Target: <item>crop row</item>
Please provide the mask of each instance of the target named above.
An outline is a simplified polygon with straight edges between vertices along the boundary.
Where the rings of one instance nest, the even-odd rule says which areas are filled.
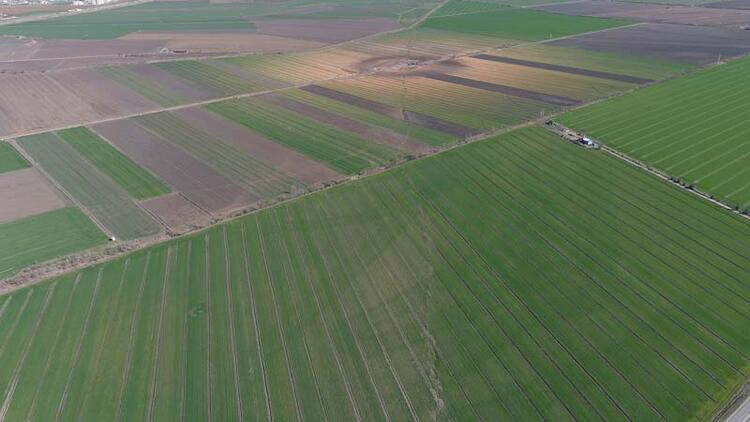
[[[693,75],[644,89],[632,94],[565,115],[560,119],[563,123],[576,128],[631,156],[683,180],[685,184],[694,185],[742,208],[750,206],[750,142],[747,137],[750,129],[744,117],[750,110],[746,97],[750,88],[740,83],[750,68],[750,60],[740,60],[699,72]]]
[[[749,335],[741,329],[747,324],[748,227],[744,222],[605,155],[579,149],[536,127],[451,151],[378,176],[283,205],[65,277],[0,297],[0,413],[10,419],[170,420],[191,417],[210,419],[406,420],[427,418],[557,420],[604,419],[689,419],[713,410],[747,375]]]

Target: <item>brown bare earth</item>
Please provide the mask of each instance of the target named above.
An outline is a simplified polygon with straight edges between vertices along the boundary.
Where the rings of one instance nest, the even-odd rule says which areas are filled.
[[[299,153],[288,149],[277,143],[264,138],[258,134],[225,119],[200,107],[192,107],[172,112],[178,117],[200,127],[226,143],[246,152],[254,158],[264,162],[293,177],[309,185],[313,185],[321,182],[340,179],[342,176],[333,170]]]
[[[102,114],[57,81],[46,74],[36,73],[7,75],[0,75],[0,130],[0,136],[7,136],[27,131],[51,128],[74,124],[83,121],[89,121],[101,118]]]
[[[316,41],[327,43],[337,43],[362,37],[380,32],[397,29],[401,26],[396,19],[376,18],[374,19],[264,19],[255,21],[257,33],[262,34]]]
[[[416,75],[439,81],[451,83],[503,94],[540,101],[550,104],[562,106],[571,106],[579,104],[580,101],[570,98],[554,95],[503,85],[446,74],[433,72],[421,72]]]
[[[277,94],[272,93],[261,96],[262,99],[276,105],[316,120],[343,130],[356,133],[366,139],[398,149],[405,152],[426,153],[432,149],[429,146],[415,140],[411,140],[407,136],[382,128],[374,127],[321,109]]]
[[[66,203],[62,196],[46,179],[36,168],[28,168],[0,174],[0,224],[21,218],[31,216],[64,207]]]
[[[638,3],[627,3],[595,1],[584,1],[540,6],[534,8],[550,12],[572,15],[627,19],[646,22],[669,23],[692,25],[725,26],[750,24],[750,11],[714,9],[699,7],[672,6]]]
[[[653,82],[653,80],[606,72],[594,71],[586,69],[572,67],[546,63],[518,59],[487,54],[480,54],[472,57],[477,59],[510,64],[560,72],[593,77],[636,84],[644,84]]]
[[[290,52],[321,47],[323,43],[308,40],[296,39],[278,36],[240,32],[236,33],[228,32],[215,33],[197,32],[134,32],[118,39],[122,40],[148,42],[160,42],[167,48],[171,50],[184,50],[195,53],[237,52],[256,53],[281,52]]]
[[[173,231],[179,232],[197,226],[201,227],[210,223],[211,216],[189,201],[179,193],[174,193],[167,195],[147,200],[141,202],[142,206],[157,217],[162,223]]]
[[[173,187],[203,209],[210,212],[220,212],[233,209],[254,202],[259,199],[182,150],[173,146],[167,141],[141,127],[135,121],[124,119],[95,125],[91,127],[136,162]]]
[[[76,93],[79,97],[103,115],[120,115],[153,110],[159,108],[157,104],[136,93],[99,73],[94,69],[79,69],[48,73],[51,77],[70,90]]]
[[[48,13],[66,11],[72,7],[68,4],[61,4],[57,5],[22,5],[4,6],[0,6],[0,13],[10,15],[18,16],[33,13]]]
[[[635,55],[700,64],[707,64],[719,60],[738,56],[750,52],[750,31],[731,30],[715,27],[663,24],[646,24],[633,27],[617,29],[574,37],[550,42],[554,45],[569,46],[599,51]]]
[[[457,137],[469,137],[479,134],[478,130],[419,113],[401,109],[397,107],[381,103],[335,90],[317,85],[311,85],[300,88],[306,91],[342,102],[378,113],[386,115],[445,133]]]

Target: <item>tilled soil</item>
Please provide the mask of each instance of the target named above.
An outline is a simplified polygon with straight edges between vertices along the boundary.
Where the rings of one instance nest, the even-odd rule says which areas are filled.
[[[426,153],[430,151],[429,146],[413,140],[401,134],[382,128],[377,128],[321,109],[283,96],[278,94],[266,94],[260,98],[278,106],[340,129],[358,134],[364,138],[406,152],[411,152]]]
[[[745,54],[750,52],[750,31],[731,30],[713,27],[666,24],[647,24],[639,26],[617,29],[553,41],[549,44],[582,48],[599,51],[685,62],[700,65]]]
[[[158,105],[133,91],[107,78],[93,69],[79,69],[48,73],[50,76],[72,91],[103,115],[120,115],[146,111],[156,109]]]
[[[714,2],[703,5],[702,7],[708,8],[727,9],[746,10],[750,10],[750,0],[726,0],[724,1]]]
[[[171,145],[165,140],[142,128],[132,120],[123,119],[94,125],[92,128],[113,144],[137,163],[153,173],[205,210],[212,212],[220,212],[254,202],[259,199],[182,150]]]
[[[0,224],[64,207],[66,203],[61,194],[51,186],[44,176],[36,168],[28,168],[0,174]]]
[[[254,53],[285,52],[298,51],[320,47],[325,44],[316,41],[290,38],[287,37],[243,32],[221,32],[217,33],[195,32],[135,32],[120,38],[120,40],[125,40],[145,42],[162,42],[166,48],[173,50],[184,50],[195,53],[239,52]]]
[[[179,193],[173,193],[164,196],[147,200],[141,202],[145,209],[157,216],[160,221],[169,228],[174,231],[179,232],[194,226],[203,226],[211,222],[211,216],[189,201]]]
[[[318,162],[311,159],[295,151],[288,149],[281,145],[202,108],[198,107],[192,107],[175,111],[173,114],[182,119],[202,128],[202,129],[232,146],[246,152],[254,158],[264,162],[308,185],[313,185],[321,182],[339,179],[343,176]]]

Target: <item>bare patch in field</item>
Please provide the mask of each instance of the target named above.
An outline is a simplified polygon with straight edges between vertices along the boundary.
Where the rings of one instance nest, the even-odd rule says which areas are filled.
[[[103,115],[114,115],[141,112],[155,109],[158,105],[136,93],[100,74],[95,69],[79,69],[50,73],[49,75],[76,94]]]
[[[136,162],[182,193],[193,202],[205,210],[211,212],[219,212],[232,209],[255,202],[259,199],[179,148],[174,147],[167,141],[141,127],[132,120],[123,119],[95,125],[91,127]]]
[[[66,203],[59,192],[49,184],[45,177],[34,168],[27,168],[19,170],[0,174],[0,223],[3,223],[53,210],[64,207]]]
[[[410,139],[406,136],[383,128],[374,127],[318,108],[277,94],[267,94],[260,97],[264,100],[276,105],[337,128],[358,134],[364,138],[402,151],[409,152],[427,153],[431,150],[429,146]]]
[[[209,224],[211,220],[211,216],[189,201],[179,193],[174,193],[167,195],[140,202],[144,208],[156,216],[162,223],[173,231],[178,232],[184,231],[194,227],[201,227]]]
[[[649,4],[604,2],[597,1],[586,1],[582,2],[554,4],[536,7],[538,9],[550,12],[572,15],[627,19],[646,22],[717,26],[742,25],[750,23],[750,11],[713,9],[700,7],[673,6]]]
[[[166,48],[173,50],[183,50],[193,53],[245,52],[250,53],[288,52],[322,47],[322,43],[314,41],[290,38],[279,36],[240,32],[236,33],[230,32],[211,33],[201,32],[135,32],[120,38],[120,40],[125,40],[145,42],[162,42]]]
[[[262,34],[316,41],[327,43],[336,43],[363,37],[368,35],[400,28],[398,21],[394,19],[376,18],[374,19],[264,19],[255,21],[257,33]]]
[[[646,24],[641,26],[617,29],[553,41],[549,44],[575,47],[605,52],[613,52],[626,55],[644,56],[653,58],[686,62],[696,64],[708,64],[720,58],[724,59],[750,53],[750,31],[737,31],[714,27],[667,24]]]
[[[333,170],[295,151],[290,150],[275,142],[267,139],[247,129],[225,119],[200,107],[192,107],[172,112],[178,117],[205,130],[226,143],[246,152],[254,158],[264,162],[297,179],[309,185],[313,185],[321,182],[340,179],[342,176]]]
[[[0,75],[0,127],[0,136],[6,136],[33,130],[39,130],[69,125],[84,121],[94,120],[103,117],[101,113],[88,104],[73,92],[46,74],[34,73],[26,74],[8,74]]]

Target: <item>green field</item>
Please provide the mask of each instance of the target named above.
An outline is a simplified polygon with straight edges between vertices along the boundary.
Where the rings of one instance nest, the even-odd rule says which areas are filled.
[[[0,26],[0,35],[20,35],[29,37],[83,39],[114,39],[138,31],[253,31],[255,25],[246,18],[268,11],[267,8],[248,3],[226,4],[214,4],[194,2],[151,2],[143,4],[92,13],[78,14],[40,21]]]
[[[175,75],[194,85],[207,88],[213,91],[218,95],[223,96],[255,92],[269,89],[269,87],[261,83],[245,79],[216,67],[207,64],[200,61],[190,60],[185,61],[176,61],[156,63],[154,65]]]
[[[430,145],[443,145],[455,141],[456,138],[447,134],[392,117],[338,101],[298,89],[282,91],[281,94],[305,103],[369,125],[386,128],[395,132],[412,137],[420,141]]]
[[[17,152],[11,144],[4,142],[0,142],[0,173],[3,173],[30,167],[29,163]]]
[[[741,59],[684,77],[642,89],[634,93],[563,115],[559,120],[564,124],[580,130],[614,148],[736,206],[741,209],[750,208],[750,124],[747,118],[750,113],[750,104],[747,100],[750,88],[744,81],[750,70],[750,59]]]
[[[163,195],[172,192],[164,183],[149,173],[88,128],[80,127],[57,132],[59,137],[66,142],[100,171],[107,175],[115,182],[125,189],[133,198],[142,199]]]
[[[19,138],[19,144],[44,170],[52,178],[73,198],[91,212],[99,222],[112,232],[118,239],[132,239],[158,233],[161,226],[148,214],[137,205],[127,192],[80,154],[71,146],[53,132]]]
[[[177,147],[186,151],[198,160],[217,171],[228,179],[251,191],[260,198],[269,198],[294,191],[296,187],[300,187],[302,183],[278,170],[227,144],[202,129],[178,118],[168,113],[159,113],[142,116],[134,119],[140,126],[170,142]]]
[[[495,2],[479,1],[451,0],[434,12],[429,18],[433,18],[465,14],[478,13],[495,12],[507,6],[503,4]]]
[[[524,41],[535,41],[606,29],[626,25],[632,22],[619,20],[564,15],[531,10],[509,8],[505,10],[431,18],[425,21],[421,26],[428,28],[485,36],[490,36],[505,39]]]
[[[640,56],[590,50],[575,47],[555,45],[548,43],[538,43],[518,46],[493,52],[496,55],[520,59],[581,68],[590,70],[607,72],[657,80],[662,79],[692,70],[695,66],[684,62],[676,62]]]
[[[750,227],[742,220],[605,154],[580,149],[539,128],[529,128],[463,147],[372,177],[273,208],[82,271],[0,296],[0,415],[9,420],[266,420],[418,420],[685,420],[707,416],[750,372],[748,318]]]
[[[191,102],[189,97],[151,80],[134,72],[124,65],[112,66],[100,67],[95,70],[109,78],[119,83],[158,104],[165,107],[174,106]]]
[[[365,139],[354,133],[344,131],[271,104],[254,98],[242,99],[210,104],[206,106],[207,109],[248,128],[266,137],[301,153],[334,169],[347,174],[354,174],[370,168],[389,163],[397,159],[399,152]]]
[[[106,241],[105,235],[79,210],[75,208],[64,208],[25,218],[9,223],[0,224],[0,280],[10,277],[18,271],[25,267],[96,246]]]

